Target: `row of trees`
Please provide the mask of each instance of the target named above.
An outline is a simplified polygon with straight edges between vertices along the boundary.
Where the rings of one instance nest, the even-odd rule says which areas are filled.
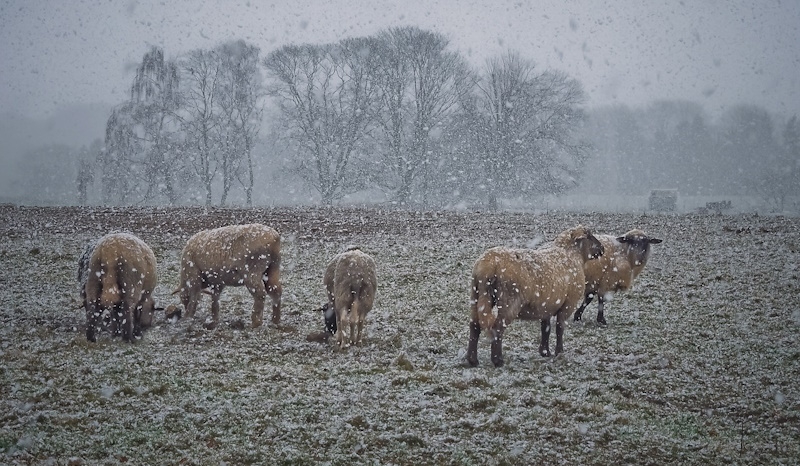
[[[713,121],[698,102],[660,101],[638,109],[620,105],[582,111],[585,95],[579,82],[558,71],[540,69],[514,52],[495,57],[476,70],[438,34],[412,27],[389,29],[367,38],[349,38],[333,44],[283,46],[261,58],[259,48],[239,40],[209,50],[199,49],[169,61],[156,46],[145,54],[130,86],[130,99],[116,107],[108,118],[105,141],[80,152],[77,178],[79,201],[112,204],[247,203],[270,201],[264,193],[304,192],[314,194],[280,201],[331,203],[356,193],[366,200],[389,200],[402,204],[444,205],[465,202],[497,207],[498,199],[564,192],[582,181],[597,192],[642,195],[654,188],[676,188],[687,195],[758,195],[780,211],[800,195],[800,126],[796,117],[784,120],[754,105],[735,105]]]
[[[635,110],[624,105],[596,109],[590,112],[583,136],[592,143],[594,159],[588,168],[593,177],[601,177],[607,190],[611,185],[618,194],[643,194],[654,188],[677,188],[683,195],[722,196],[740,195],[760,198],[774,210],[785,211],[790,199],[800,198],[800,122],[795,116],[782,120],[756,105],[733,105],[713,121],[700,104],[683,101],[659,101]]]
[[[246,203],[251,204],[254,184],[253,165],[253,148],[262,124],[263,96],[262,82],[258,66],[259,49],[240,41],[222,45],[212,50],[194,50],[178,61],[166,61],[162,50],[153,46],[137,69],[131,88],[130,100],[114,109],[107,122],[104,148],[98,159],[102,173],[102,197],[104,203],[149,203],[166,202],[174,204],[203,196],[207,205],[211,204],[217,178],[221,183],[220,203],[224,205],[235,183],[241,184],[246,194]],[[202,188],[200,193],[186,188],[197,184]]]
[[[259,49],[242,41],[223,44],[211,50],[194,50],[175,60],[166,60],[163,51],[155,46],[144,56],[131,86],[130,100],[116,107],[108,119],[104,148],[97,158],[97,166],[85,163],[80,167],[79,187],[85,194],[97,169],[104,204],[181,202],[228,203],[233,190],[242,190],[246,204],[251,205],[259,164],[286,167],[326,204],[360,191],[373,190],[398,203],[444,203],[459,198],[480,198],[495,207],[500,196],[561,192],[575,184],[589,146],[576,141],[585,96],[580,84],[563,73],[540,69],[514,52],[487,61],[483,69],[473,70],[459,53],[451,51],[445,36],[413,27],[387,29],[371,37],[346,39],[334,44],[283,46],[261,59]],[[265,109],[274,109],[265,122]],[[260,139],[261,128],[270,128]]]

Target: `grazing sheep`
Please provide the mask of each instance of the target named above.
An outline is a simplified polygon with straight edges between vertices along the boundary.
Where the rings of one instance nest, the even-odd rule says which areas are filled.
[[[172,294],[180,293],[180,299],[186,310],[186,316],[194,317],[201,293],[205,291],[211,295],[212,322],[205,326],[210,329],[215,328],[219,321],[219,297],[225,286],[246,286],[254,299],[254,308],[251,318],[253,327],[260,327],[263,322],[263,312],[267,295],[272,299],[272,322],[277,325],[280,320],[280,312],[282,288],[280,281],[280,235],[273,229],[261,224],[247,224],[245,225],[232,225],[199,232],[188,240],[182,252],[181,262],[180,285]]]
[[[478,363],[477,352],[478,341],[482,329],[488,329],[491,337],[491,360],[496,367],[503,366],[502,341],[504,330],[515,319],[540,320],[542,338],[538,352],[543,356],[549,356],[550,317],[556,315],[556,356],[563,351],[563,331],[565,321],[578,307],[583,297],[584,285],[584,263],[603,254],[603,247],[586,227],[577,226],[558,235],[551,244],[539,249],[511,249],[503,247],[492,248],[483,253],[474,265],[472,286],[470,335],[466,358],[469,364],[475,367]]]
[[[78,278],[81,285],[81,296],[87,317],[86,336],[88,341],[95,342],[100,319],[106,311],[110,313],[110,321],[114,335],[122,334],[125,340],[130,341],[140,337],[142,329],[152,325],[154,303],[152,294],[156,284],[156,259],[150,247],[137,237],[129,233],[113,233],[104,236],[95,242],[87,246],[79,260]]]
[[[339,349],[349,344],[361,345],[366,315],[372,308],[377,287],[376,268],[373,258],[355,247],[351,247],[346,251],[334,257],[327,266],[324,276],[324,282],[329,300],[323,307],[326,331],[330,334],[336,334]],[[349,335],[344,335],[349,326]]]
[[[622,236],[600,235],[596,236],[604,248],[605,254],[597,260],[588,262],[583,266],[586,279],[585,297],[584,301],[574,315],[576,321],[581,320],[585,309],[596,295],[598,298],[598,307],[597,322],[602,325],[608,325],[604,316],[604,303],[612,293],[628,290],[645,266],[650,254],[650,245],[661,243],[661,239],[651,238],[639,229],[632,229]]]

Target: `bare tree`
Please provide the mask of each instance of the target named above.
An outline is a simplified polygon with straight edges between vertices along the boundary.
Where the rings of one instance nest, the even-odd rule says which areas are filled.
[[[217,105],[216,101],[221,64],[217,51],[199,49],[190,52],[179,64],[183,75],[182,98],[183,105],[180,119],[187,143],[188,161],[203,185],[205,193],[205,206],[212,205],[213,181],[219,168],[218,152],[220,143],[219,138],[220,120],[217,114]]]
[[[158,200],[159,194],[165,194],[170,204],[178,203],[178,193],[175,187],[175,173],[181,170],[179,154],[180,141],[177,132],[179,128],[176,121],[176,113],[180,107],[179,72],[176,62],[164,60],[163,49],[153,46],[144,56],[142,62],[137,68],[136,73],[131,89],[131,101],[134,121],[138,124],[137,133],[140,139],[144,167],[143,182],[148,186],[144,196],[144,202]]]
[[[221,202],[224,206],[235,177],[244,185],[247,206],[252,205],[252,195],[254,183],[254,173],[252,150],[260,129],[263,111],[262,98],[264,93],[259,67],[259,48],[241,40],[221,45],[218,49],[221,62],[218,96],[218,102],[223,120],[222,131],[222,162],[223,186]]]
[[[319,193],[324,204],[329,204],[345,195],[361,189],[364,175],[358,164],[352,164],[354,158],[364,146],[370,127],[370,117],[374,112],[376,85],[372,74],[377,57],[374,39],[364,38],[343,39],[339,44],[319,46],[315,45],[285,46],[269,54],[263,63],[274,79],[270,94],[276,97],[283,115],[288,136],[298,145],[300,157],[297,163],[299,173],[309,185]]]
[[[101,183],[102,187],[102,203],[107,204],[127,204],[137,185],[135,178],[139,175],[138,156],[141,152],[140,139],[136,133],[136,124],[133,105],[129,102],[116,107],[107,120],[105,135],[105,150],[101,152],[99,159],[102,171]]]
[[[377,70],[381,101],[381,109],[376,119],[381,129],[382,145],[385,149],[382,166],[384,171],[378,179],[381,186],[391,192],[397,201],[402,204],[407,203],[417,180],[432,167],[430,144],[431,137],[440,135],[442,126],[457,107],[458,103],[471,91],[473,81],[468,65],[458,53],[447,51],[448,41],[443,35],[411,27],[401,27],[387,30],[378,35],[378,43],[381,49]]]
[[[464,107],[470,110],[485,179],[482,184],[488,196],[488,207],[497,209],[497,198],[501,195],[531,193],[558,193],[576,184],[580,169],[587,155],[587,144],[575,140],[573,132],[583,117],[581,107],[586,97],[580,83],[561,72],[553,71],[536,72],[533,63],[523,59],[517,53],[509,53],[500,57],[488,60],[478,83],[474,105]]]

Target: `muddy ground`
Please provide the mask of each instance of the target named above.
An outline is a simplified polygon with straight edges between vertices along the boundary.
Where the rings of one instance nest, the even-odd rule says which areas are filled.
[[[793,464],[800,455],[800,309],[799,305],[800,219],[776,217],[558,213],[419,212],[360,208],[209,209],[199,208],[45,208],[0,205],[0,464],[301,464],[318,463],[431,464],[710,464]],[[280,324],[247,329],[253,301],[243,289],[227,289],[223,296],[220,328],[206,331],[202,324],[209,315],[208,297],[195,318],[169,322],[161,314],[142,340],[130,345],[104,332],[95,344],[86,343],[76,281],[77,260],[85,243],[115,229],[131,231],[151,245],[159,262],[158,303],[174,305],[181,248],[188,237],[203,228],[257,221],[276,228],[283,236],[283,316]],[[595,324],[596,306],[590,306],[582,323],[571,323],[565,333],[565,353],[553,359],[538,356],[539,324],[514,322],[506,333],[504,368],[492,368],[487,341],[480,342],[478,368],[467,367],[464,360],[468,331],[468,290],[471,265],[482,251],[496,244],[531,248],[580,222],[600,233],[621,233],[635,226],[663,239],[634,288],[606,305],[607,328]],[[311,311],[325,300],[321,277],[326,261],[352,243],[362,246],[378,263],[379,287],[375,307],[368,316],[366,345],[340,352],[305,337],[322,329],[322,317]]]

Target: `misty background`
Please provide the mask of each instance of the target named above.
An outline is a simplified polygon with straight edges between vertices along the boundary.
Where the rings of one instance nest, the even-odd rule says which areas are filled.
[[[258,205],[375,203],[422,208],[561,208],[647,211],[652,190],[676,194],[678,212],[704,209],[709,202],[728,211],[799,212],[800,202],[800,2],[663,2],[644,6],[637,2],[494,2],[408,1],[389,6],[364,2],[295,2],[285,5],[256,2],[84,2],[13,1],[0,3],[0,57],[4,66],[0,70],[0,201],[26,204],[89,205]]]

